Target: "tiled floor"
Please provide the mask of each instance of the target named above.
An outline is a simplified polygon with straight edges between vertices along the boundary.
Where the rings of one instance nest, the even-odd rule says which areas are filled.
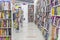
[[[44,37],[43,37],[41,32],[34,23],[27,23],[29,24],[24,24],[22,29],[21,29],[19,34],[18,32],[15,36],[14,40],[44,40]]]

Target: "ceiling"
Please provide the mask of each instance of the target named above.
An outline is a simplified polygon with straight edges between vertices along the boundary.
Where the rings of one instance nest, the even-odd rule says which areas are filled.
[[[34,3],[34,0],[17,0],[15,1],[20,1],[25,2]]]

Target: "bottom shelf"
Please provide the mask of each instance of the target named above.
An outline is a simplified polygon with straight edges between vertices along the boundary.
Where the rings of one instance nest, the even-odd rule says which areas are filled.
[[[11,40],[11,37],[0,37],[0,40]]]
[[[8,37],[12,37],[10,35],[8,36],[4,35],[6,36],[0,36],[0,38],[3,38],[6,37],[4,38]]]

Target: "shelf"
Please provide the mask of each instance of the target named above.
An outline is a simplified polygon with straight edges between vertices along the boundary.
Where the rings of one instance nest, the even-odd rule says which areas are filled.
[[[12,37],[10,36],[0,36],[1,37]]]
[[[12,17],[11,13],[12,15],[11,11],[12,13],[11,6],[11,2],[9,1],[0,1],[1,2],[0,5],[0,40],[11,40],[12,32],[11,33],[12,24],[12,20],[14,20],[10,17]]]
[[[7,29],[12,27],[0,27],[0,29]]]
[[[60,15],[53,15],[56,16],[60,16]]]
[[[4,18],[5,19],[1,18],[0,20],[11,20],[11,18],[6,19]]]
[[[60,6],[60,4],[56,5],[52,7],[56,7]]]

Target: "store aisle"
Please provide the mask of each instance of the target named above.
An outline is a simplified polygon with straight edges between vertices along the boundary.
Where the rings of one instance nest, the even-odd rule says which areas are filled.
[[[22,25],[25,26],[21,29],[20,34],[16,34],[19,36],[16,37],[18,38],[14,40],[44,40],[44,39],[41,32],[34,23],[28,23],[30,24],[26,24]]]

